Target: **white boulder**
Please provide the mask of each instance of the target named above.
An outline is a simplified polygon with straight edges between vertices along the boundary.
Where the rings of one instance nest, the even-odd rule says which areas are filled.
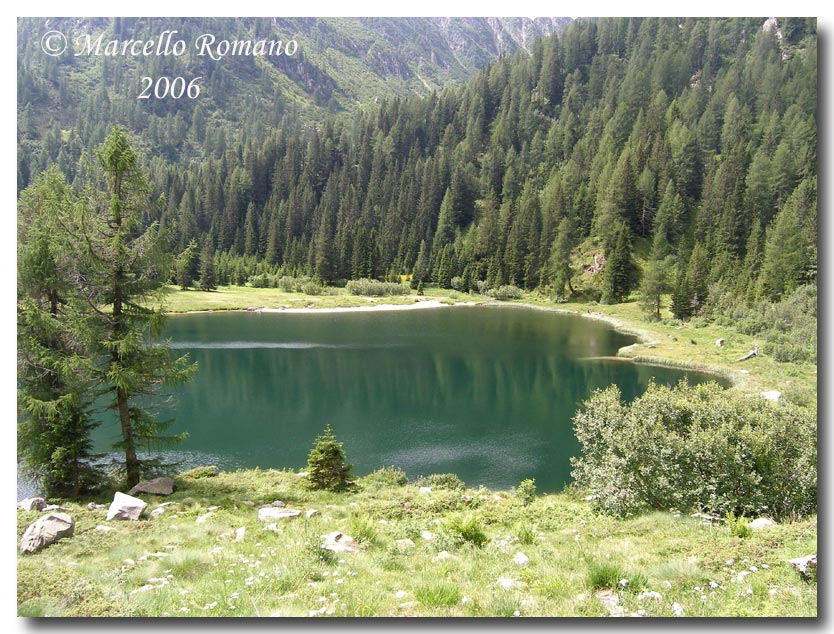
[[[270,506],[266,507],[260,508],[258,512],[258,520],[264,522],[281,519],[291,519],[300,516],[303,511]]]
[[[24,554],[37,552],[64,537],[72,537],[74,530],[74,520],[66,513],[50,513],[39,518],[28,527],[21,538],[20,547],[20,552]]]
[[[113,501],[110,506],[106,518],[107,521],[114,520],[137,520],[148,505],[140,499],[120,492],[116,492]]]

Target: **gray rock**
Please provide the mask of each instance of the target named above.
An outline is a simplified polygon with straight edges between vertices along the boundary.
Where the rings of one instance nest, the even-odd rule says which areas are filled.
[[[318,510],[314,509],[309,509],[305,511],[305,517],[310,518],[320,514]]]
[[[20,552],[24,554],[37,552],[63,538],[72,536],[74,531],[74,520],[66,513],[50,513],[41,517],[30,525],[23,534],[20,545]]]
[[[765,517],[761,517],[753,520],[748,523],[748,525],[751,529],[758,530],[765,529],[777,526],[777,522]]]
[[[106,518],[107,521],[114,520],[137,520],[148,505],[142,500],[120,492],[116,492],[113,501],[110,506]]]
[[[280,519],[291,519],[300,516],[303,511],[282,508],[270,507],[264,507],[259,509],[258,514],[258,520],[263,522]]]
[[[43,498],[37,497],[27,498],[17,503],[17,509],[20,510],[30,511],[33,510],[42,511],[46,506],[46,502]]]
[[[336,552],[359,552],[359,544],[356,542],[349,536],[337,531],[322,536],[323,540],[323,548],[329,550]]]
[[[209,511],[209,512],[199,516],[195,519],[195,523],[203,523],[214,516],[213,512]]]
[[[246,527],[240,527],[236,529],[235,534],[235,541],[241,541],[244,539],[246,532]]]
[[[722,338],[720,338],[716,340],[716,346],[719,347],[723,347],[724,343],[725,340]]]
[[[817,577],[817,554],[813,554],[807,556],[795,558],[788,561],[789,564],[799,572],[800,576],[804,579],[812,579]]]
[[[165,508],[163,507],[159,507],[150,512],[150,516],[153,517],[158,517],[164,514],[165,512]]]
[[[87,509],[92,511],[93,510],[98,510],[107,508],[106,505],[102,504],[98,504],[91,502],[87,504]]]
[[[62,512],[66,512],[68,509],[55,504],[50,504],[43,507],[40,511],[47,512],[57,511]]]
[[[174,487],[174,479],[167,477],[160,477],[149,480],[140,482],[128,491],[128,495],[132,496],[141,493],[156,495],[169,495],[173,493]]]
[[[530,558],[520,551],[515,554],[513,559],[513,563],[518,566],[527,566],[530,562]]]
[[[398,549],[404,550],[415,547],[415,543],[413,540],[405,538],[407,539],[399,539],[394,542]]]
[[[286,503],[280,500],[277,500],[272,503],[272,506],[278,508],[282,508],[286,507]]]
[[[781,396],[781,392],[777,390],[770,390],[768,391],[761,392],[761,396],[766,399],[776,402],[780,400]]]

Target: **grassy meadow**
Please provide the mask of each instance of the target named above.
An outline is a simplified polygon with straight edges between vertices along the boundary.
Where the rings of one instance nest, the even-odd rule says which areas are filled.
[[[86,504],[62,503],[76,521],[75,534],[36,554],[18,558],[18,610],[20,616],[135,616],[139,617],[276,616],[296,617],[395,616],[645,616],[649,617],[766,616],[816,616],[817,583],[804,581],[786,560],[816,552],[816,517],[749,533],[670,511],[621,520],[595,514],[578,491],[527,497],[513,491],[443,488],[442,482],[427,493],[415,483],[404,484],[390,468],[360,479],[356,490],[342,494],[308,490],[304,479],[292,471],[248,470],[204,478],[177,477],[175,493],[170,497],[140,496],[150,505],[140,521],[105,521],[106,509],[88,510]],[[274,526],[258,521],[258,508],[277,500],[297,510],[317,509],[318,515],[276,521]],[[359,552],[335,553],[322,548],[322,536],[337,530],[358,542]],[[18,511],[18,536],[39,513]],[[162,502],[170,502],[161,516],[150,518],[147,514]]]

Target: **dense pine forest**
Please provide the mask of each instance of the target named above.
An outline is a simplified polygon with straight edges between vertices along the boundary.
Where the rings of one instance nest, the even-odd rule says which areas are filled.
[[[147,210],[147,222],[158,220],[176,253],[213,253],[219,283],[243,283],[260,274],[261,284],[284,275],[310,275],[329,285],[341,280],[412,275],[412,279],[467,290],[511,286],[542,290],[557,298],[579,292],[597,300],[620,301],[641,286],[648,303],[671,290],[675,315],[685,319],[706,309],[734,311],[762,300],[777,301],[803,288],[798,303],[815,303],[816,253],[816,20],[624,18],[579,21],[523,50],[490,63],[466,83],[418,97],[390,97],[317,120],[284,111],[277,97],[273,108],[248,108],[246,99],[226,104],[220,63],[206,90],[216,107],[239,113],[238,121],[222,120],[198,103],[181,112],[166,102],[148,103],[113,97],[104,82],[50,126],[38,125],[38,96],[60,107],[73,59],[47,66],[35,80],[36,62],[21,62],[19,184],[23,189],[41,169],[55,162],[70,182],[85,182],[85,157],[114,123],[124,124],[146,143],[155,208]],[[97,72],[119,74],[107,60]],[[588,279],[597,264],[603,274]]]

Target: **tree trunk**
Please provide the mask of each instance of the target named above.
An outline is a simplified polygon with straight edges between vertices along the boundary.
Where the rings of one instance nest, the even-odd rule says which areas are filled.
[[[125,458],[127,485],[131,488],[140,481],[140,475],[139,462],[137,458],[133,434],[128,405],[128,401],[126,391],[120,387],[117,390],[117,403],[122,433],[125,445]]]

